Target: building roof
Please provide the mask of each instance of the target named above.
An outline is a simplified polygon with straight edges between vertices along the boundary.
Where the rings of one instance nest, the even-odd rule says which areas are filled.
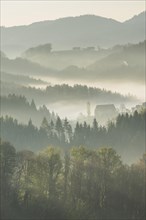
[[[102,105],[97,105],[95,109],[96,110],[103,110],[107,109],[110,110],[108,109],[113,110],[115,111],[116,109],[114,105],[115,104],[106,104]]]

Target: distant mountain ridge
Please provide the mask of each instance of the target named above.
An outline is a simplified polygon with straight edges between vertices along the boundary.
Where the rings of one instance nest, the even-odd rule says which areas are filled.
[[[29,60],[23,59],[19,57],[15,59],[11,59],[2,56],[1,59],[1,70],[4,72],[6,72],[17,75],[28,75],[26,76],[33,75],[45,75],[50,73],[54,73],[54,70],[49,68],[42,67],[42,66],[36,63],[30,62]]]
[[[26,56],[19,58],[14,59],[10,59],[4,56],[1,56],[1,71],[9,73],[16,75],[22,75],[35,77],[36,76],[41,78],[44,77],[61,81],[68,80],[84,80],[87,82],[94,82],[95,80],[108,81],[113,80],[117,82],[136,82],[141,84],[145,84],[145,54],[146,40],[137,44],[118,45],[113,48],[87,51],[82,50],[76,51],[73,50],[69,51],[59,51],[46,53],[42,53],[42,47],[44,50],[44,46],[40,46],[33,49],[33,53],[31,53],[31,50],[26,51]],[[41,53],[38,52],[41,51]]]
[[[141,41],[145,40],[145,12],[138,15],[127,21],[122,23],[111,19],[97,16],[93,15],[84,15],[77,17],[71,17],[63,18],[51,21],[44,21],[31,24],[32,25],[9,27],[0,27],[1,35],[1,43],[2,41],[1,49],[9,55],[22,53],[25,50],[31,47],[47,43],[51,43],[54,49],[60,50],[65,49],[69,49],[75,46],[79,46],[83,47],[90,46],[96,46],[110,47],[116,44],[137,43]]]

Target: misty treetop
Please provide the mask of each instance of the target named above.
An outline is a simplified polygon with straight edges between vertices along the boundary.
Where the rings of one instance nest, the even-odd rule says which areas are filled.
[[[38,45],[40,46],[30,48],[25,52],[28,57],[29,57],[29,54],[32,55],[34,54],[35,56],[37,53],[49,55],[47,54],[50,53],[52,49],[52,44],[50,43],[48,44]]]
[[[40,128],[34,126],[31,120],[29,121],[27,125],[20,124],[12,118],[8,117],[1,117],[0,121],[1,123],[1,139],[9,141],[16,146],[17,149],[25,149],[25,148],[36,151],[43,147],[50,145],[55,146],[59,146],[67,149],[73,146],[85,146],[91,148],[98,148],[102,146],[112,146],[115,150],[122,155],[123,159],[129,163],[140,157],[145,151],[145,131],[146,111],[139,113],[136,110],[133,115],[125,114],[118,115],[118,116],[115,122],[109,122],[108,127],[100,126],[99,125],[96,119],[93,120],[93,124],[91,126],[85,122],[81,123],[77,122],[73,128],[67,118],[61,120],[58,116],[54,122],[53,120],[49,121],[46,116],[42,121]]]
[[[14,94],[17,96],[22,95],[20,96],[25,96],[30,102],[33,98],[34,99],[36,104],[39,105],[49,104],[58,102],[59,103],[63,101],[68,103],[68,105],[73,103],[77,101],[87,102],[89,100],[94,103],[109,103],[109,99],[111,104],[112,103],[119,104],[124,103],[133,103],[139,100],[135,96],[129,95],[120,95],[122,94],[116,92],[112,92],[108,90],[94,87],[90,87],[77,84],[73,86],[67,85],[69,84],[56,85],[52,85],[48,86],[44,89],[41,89],[33,87],[25,87],[20,86],[18,87],[14,85],[5,85],[5,87],[2,83],[2,94],[3,96],[7,96],[10,94]]]
[[[36,105],[33,99],[29,102],[26,98],[27,97],[20,95],[10,94],[7,96],[1,96],[1,115],[5,116],[8,115],[20,121],[18,122],[25,123],[31,118],[32,122],[37,126],[41,126],[40,125],[44,117],[47,117],[48,121],[51,122],[51,120],[54,121],[56,120],[57,116],[54,112],[50,112],[46,106],[45,105],[38,107]]]

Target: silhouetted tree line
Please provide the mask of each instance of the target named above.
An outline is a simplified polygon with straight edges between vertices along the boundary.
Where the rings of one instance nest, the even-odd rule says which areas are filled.
[[[54,99],[56,98],[60,100],[78,100],[76,99],[83,100],[87,100],[87,96],[89,100],[96,100],[97,102],[97,99],[103,100],[103,101],[108,99],[109,97],[111,101],[115,102],[120,100],[121,102],[129,98],[121,95],[115,92],[116,93],[113,93],[110,91],[104,89],[100,89],[95,87],[89,87],[85,85],[78,85],[70,86],[66,84],[64,84],[62,85],[47,86],[46,90],[46,94],[51,98],[49,99]]]
[[[28,125],[18,124],[18,122],[12,118],[8,117],[3,118],[3,117],[0,118],[1,128],[1,139],[9,141],[16,146],[17,149],[23,149],[27,148],[35,151],[43,147],[50,145],[54,146],[58,146],[66,148],[73,146],[84,146],[92,148],[103,146],[111,146],[115,149],[124,157],[127,162],[137,158],[144,153],[145,149],[145,133],[146,111],[139,113],[136,110],[135,113],[130,115],[128,114],[122,114],[117,116],[116,122],[110,122],[108,127],[99,126],[97,121],[95,118],[92,126],[88,125],[86,122],[82,123],[77,122],[74,129],[71,125],[67,118],[61,120],[59,116],[55,121],[51,120],[50,123],[45,116],[42,122],[40,128],[38,128],[33,125],[31,119],[28,123]]]
[[[33,47],[29,49],[25,52],[25,55],[29,57],[31,54],[31,56],[34,55],[39,54],[40,55],[41,54],[48,55],[48,53],[50,53],[52,49],[52,44],[50,43],[46,44],[40,45],[36,47]]]
[[[1,219],[11,220],[12,219],[53,219],[57,220],[84,219],[128,219],[145,220],[145,183],[146,185],[145,172],[146,158],[145,156],[138,162],[130,166],[123,164],[119,155],[111,148],[101,148],[97,150],[92,150],[82,147],[75,147],[68,151],[62,152],[58,149],[51,147],[45,149],[36,154],[34,152],[25,150],[23,151],[16,151],[12,145],[6,142],[1,141],[0,145],[1,169],[0,177],[1,201]]]
[[[26,98],[25,96],[21,96],[21,95],[18,96],[14,94],[10,94],[7,96],[1,96],[1,114],[4,115],[9,115],[13,117],[13,118],[17,118],[20,122],[25,123],[31,118],[31,119],[36,126],[40,126],[41,122],[43,119],[43,117],[47,117],[47,120],[50,122],[52,120],[54,121],[57,117],[57,116],[54,112],[50,112],[45,105],[42,106],[38,108],[37,107],[33,99],[29,102]]]
[[[64,84],[62,85],[56,85],[52,86],[52,85],[48,86],[43,90],[38,88],[30,87],[19,87],[19,89],[13,85],[14,88],[8,89],[10,88],[2,88],[2,94],[7,95],[9,95],[9,93],[14,93],[19,96],[20,95],[25,96],[28,100],[33,99],[34,99],[37,104],[52,103],[58,101],[68,101],[71,103],[74,101],[81,100],[86,102],[88,99],[97,103],[97,102],[108,103],[110,99],[111,103],[123,103],[133,101],[137,100],[136,99],[136,98],[132,96],[124,96],[118,93],[109,91],[108,90],[91,87],[80,85],[68,86],[70,85]]]

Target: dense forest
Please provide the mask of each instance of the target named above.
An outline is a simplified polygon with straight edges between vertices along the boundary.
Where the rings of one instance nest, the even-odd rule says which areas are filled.
[[[21,124],[16,120],[8,116],[0,118],[1,130],[1,139],[10,141],[18,150],[29,149],[35,151],[40,149],[49,145],[57,147],[63,147],[65,150],[73,146],[85,146],[91,148],[98,148],[102,146],[111,146],[115,149],[120,153],[125,161],[129,162],[133,161],[141,156],[145,151],[145,133],[146,111],[139,113],[135,110],[134,114],[119,114],[115,122],[109,122],[108,127],[99,126],[97,121],[94,118],[92,126],[88,125],[86,122],[82,123],[77,122],[73,128],[67,118],[61,120],[58,116],[54,121],[49,118],[44,117],[41,124],[42,125],[38,128],[32,124],[31,118],[27,124]]]
[[[82,147],[74,147],[69,151],[63,153],[61,150],[51,147],[45,149],[36,154],[34,152],[25,150],[23,151],[16,151],[12,145],[6,142],[1,142],[0,146],[1,168],[1,202],[1,215],[2,219],[43,219],[65,220],[82,219],[110,219],[125,219],[133,219],[140,220],[144,219],[145,213],[145,167],[146,163],[145,156],[138,162],[130,166],[123,164],[119,155],[111,148],[101,148],[97,150],[92,150]]]
[[[4,116],[8,115],[16,119],[20,122],[25,124],[27,122],[31,119],[35,126],[40,126],[41,123],[44,117],[46,117],[49,122],[54,121],[56,120],[57,116],[54,112],[50,112],[46,106],[44,105],[37,107],[33,99],[29,102],[26,98],[26,97],[21,95],[17,96],[14,94],[10,94],[7,96],[2,96],[0,97],[1,101],[1,114]]]
[[[104,89],[97,88],[80,85],[77,84],[73,86],[67,85],[69,84],[56,85],[52,85],[48,86],[44,89],[43,89],[32,87],[19,86],[11,84],[3,84],[2,82],[2,87],[1,91],[3,96],[7,96],[10,94],[14,94],[17,96],[25,96],[30,102],[33,98],[35,100],[36,104],[43,105],[45,102],[45,104],[64,101],[67,101],[68,105],[77,101],[87,102],[88,99],[92,102],[99,103],[109,103],[109,99],[111,103],[115,103],[119,104],[124,103],[133,103],[138,101],[139,100],[135,97],[131,95],[127,95],[125,96],[115,92],[115,93],[108,90]]]

